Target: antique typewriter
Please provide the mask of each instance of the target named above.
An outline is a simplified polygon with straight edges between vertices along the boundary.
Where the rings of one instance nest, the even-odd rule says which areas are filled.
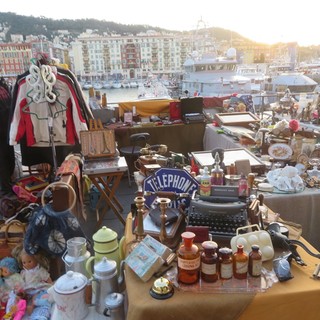
[[[225,240],[229,240],[237,234],[237,228],[248,225],[247,204],[239,199],[237,196],[200,196],[195,193],[191,200],[188,216],[188,226],[205,226],[209,227],[209,232],[212,236],[212,238],[218,240],[220,239]]]
[[[193,123],[197,123],[206,122],[206,119],[203,113],[189,113],[184,115],[183,116],[183,120],[186,124]]]

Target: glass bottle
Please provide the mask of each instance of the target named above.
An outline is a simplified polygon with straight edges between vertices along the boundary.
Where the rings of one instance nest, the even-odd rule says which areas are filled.
[[[107,98],[106,93],[103,93],[102,96],[101,104],[102,108],[106,108],[107,106]]]
[[[216,152],[215,157],[215,168],[211,170],[211,185],[223,185],[223,181],[224,175],[223,171],[220,167],[220,159],[219,154],[220,153]]]
[[[242,172],[241,177],[239,181],[238,187],[239,193],[239,197],[241,198],[245,198],[247,197],[248,189],[248,185],[247,180],[244,174]]]
[[[200,179],[200,195],[203,196],[210,196],[211,194],[211,179],[209,175],[208,168],[209,167],[204,167],[203,172]]]
[[[248,196],[249,196],[253,194],[254,184],[255,178],[255,174],[253,173],[249,173],[247,177],[248,194]]]
[[[298,146],[295,133],[294,132],[290,140],[290,146],[293,152],[291,158],[292,161],[297,161],[298,151]]]
[[[193,284],[199,280],[200,262],[200,252],[197,246],[193,242],[195,235],[193,232],[183,232],[181,235],[183,242],[178,251],[178,281],[187,284]]]
[[[233,275],[232,255],[232,250],[229,248],[225,247],[219,249],[219,267],[220,279],[224,280],[231,279]]]
[[[201,244],[204,250],[201,255],[201,279],[206,282],[216,282],[218,279],[218,256],[216,252],[216,251],[218,247],[217,243],[213,241],[205,241]]]
[[[251,249],[253,250],[249,253],[249,261],[248,272],[250,276],[255,277],[259,277],[261,276],[262,262],[262,254],[260,250],[259,245],[252,245]]]
[[[237,279],[245,279],[247,278],[248,266],[248,260],[249,260],[248,256],[244,251],[244,246],[239,244],[238,246],[237,244],[237,250],[233,255],[233,276]]]
[[[231,175],[235,175],[236,174],[236,170],[234,162],[233,164],[232,162],[228,168],[228,174]]]

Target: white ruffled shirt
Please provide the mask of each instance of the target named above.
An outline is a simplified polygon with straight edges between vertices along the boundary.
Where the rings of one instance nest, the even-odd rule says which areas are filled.
[[[23,269],[21,272],[22,277],[24,281],[25,285],[24,289],[35,289],[43,287],[50,286],[47,282],[50,276],[47,270],[39,265],[38,264],[35,268],[27,270],[28,269]]]

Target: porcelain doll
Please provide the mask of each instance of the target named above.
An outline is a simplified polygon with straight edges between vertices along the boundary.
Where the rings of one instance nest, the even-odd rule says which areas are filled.
[[[20,270],[18,262],[15,258],[11,257],[4,257],[0,262],[1,283],[0,286],[0,300],[5,303],[12,304],[15,298],[14,292],[22,288],[23,286],[23,282],[22,278],[20,274]],[[12,300],[11,302],[7,300]]]
[[[29,255],[23,248],[20,254],[20,259],[22,268],[21,275],[24,282],[24,288],[27,293],[31,298],[28,304],[27,308],[27,312],[30,320],[45,320],[50,319],[51,302],[49,302],[48,297],[47,288],[51,286],[52,282],[50,275],[46,267],[47,267],[42,256],[38,255]]]
[[[29,255],[23,248],[20,254],[20,256],[22,269],[21,272],[22,279],[24,280],[24,288],[27,292],[43,288],[47,288],[51,285],[52,281],[50,275],[48,271],[41,263],[40,256],[38,255]]]
[[[11,306],[10,311],[3,316],[3,319],[22,320],[24,316],[26,311],[27,303],[27,298],[25,293],[23,290],[19,290],[16,294],[15,301],[14,305]]]

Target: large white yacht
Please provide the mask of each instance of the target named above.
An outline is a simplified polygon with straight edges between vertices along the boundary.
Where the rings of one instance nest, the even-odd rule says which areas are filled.
[[[182,91],[184,92],[188,91],[190,95],[215,96],[224,96],[236,93],[238,94],[251,93],[251,80],[247,77],[245,77],[236,72],[238,63],[236,59],[236,50],[233,48],[229,48],[225,57],[218,56],[214,53],[208,53],[200,54],[197,52],[193,52],[184,64],[184,73],[182,83]]]

